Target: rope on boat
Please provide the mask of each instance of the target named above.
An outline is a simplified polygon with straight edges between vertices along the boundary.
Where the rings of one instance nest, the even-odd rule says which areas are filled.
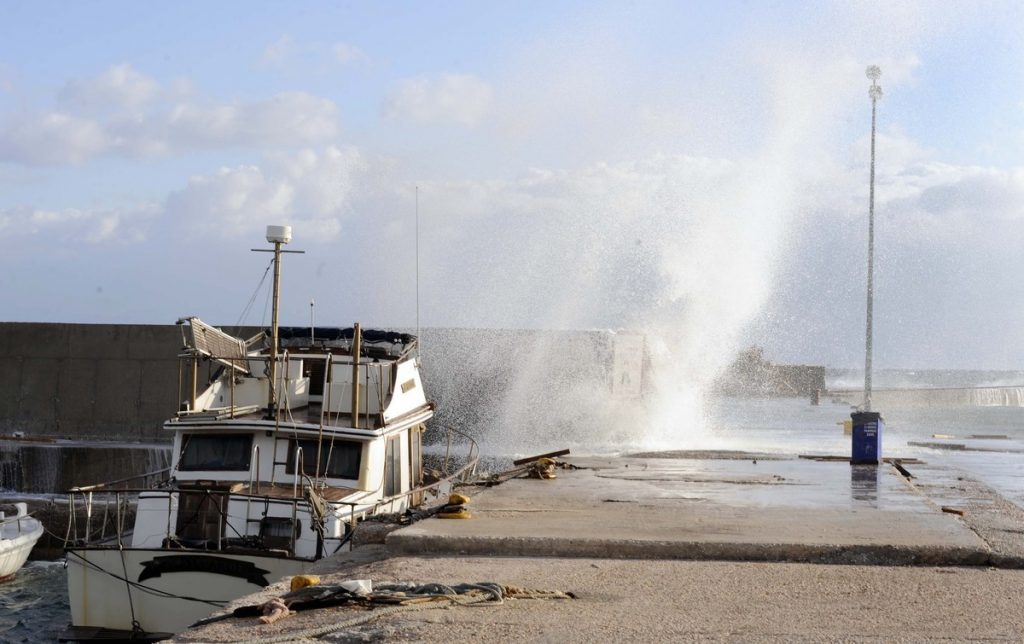
[[[336,585],[310,586],[288,593],[263,605],[242,607],[223,617],[254,615],[266,606],[278,607],[282,605],[301,610],[351,604],[373,607],[385,605],[341,622],[261,638],[238,640],[235,644],[272,644],[319,637],[364,624],[391,614],[433,609],[440,607],[482,605],[497,606],[503,604],[506,598],[539,599],[566,599],[575,597],[570,593],[559,591],[534,590],[513,586],[505,586],[492,582],[480,582],[449,585],[437,583],[420,584],[406,583],[379,584],[368,594],[358,594]],[[200,623],[210,623],[215,617]]]
[[[131,616],[132,632],[143,632],[141,625],[138,621],[135,613],[132,592],[131,583],[128,578],[128,576],[123,545],[119,543],[118,548],[124,576],[123,578],[126,584],[126,591],[128,598]]]
[[[262,276],[249,301],[244,308],[234,326],[237,332],[240,328],[242,323],[248,315],[259,293],[262,289],[270,270],[273,265],[273,258],[268,264]]]

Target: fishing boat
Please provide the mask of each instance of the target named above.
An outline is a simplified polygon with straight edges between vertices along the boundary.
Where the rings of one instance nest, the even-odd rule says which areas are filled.
[[[452,481],[475,468],[475,445],[457,470],[425,486],[422,456],[424,428],[435,412],[421,381],[416,337],[407,333],[351,328],[290,328],[277,325],[282,252],[291,237],[291,227],[269,226],[266,239],[274,245],[272,327],[243,340],[191,316],[179,320],[184,348],[179,355],[179,411],[162,426],[173,435],[171,468],[130,479],[76,488],[69,493],[72,506],[66,555],[72,623],[62,641],[84,641],[120,638],[141,641],[163,640],[236,599],[287,576],[303,573],[313,563],[346,547],[359,520],[378,514],[399,513],[450,490]]]
[[[28,514],[26,503],[14,503],[16,510],[16,516],[7,518],[4,513],[0,511],[0,583],[13,577],[16,573],[25,563],[33,547],[43,534],[44,528],[40,522]]]

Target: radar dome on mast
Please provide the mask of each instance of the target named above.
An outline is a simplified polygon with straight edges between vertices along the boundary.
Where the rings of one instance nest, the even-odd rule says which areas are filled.
[[[268,225],[266,231],[266,238],[269,243],[282,243],[286,244],[290,242],[292,237],[292,231],[291,226],[284,226]]]

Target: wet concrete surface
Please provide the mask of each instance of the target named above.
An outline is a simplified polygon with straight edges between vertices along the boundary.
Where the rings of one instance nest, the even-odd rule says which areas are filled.
[[[923,464],[909,468],[913,478],[909,481],[912,486],[940,511],[955,513],[964,524],[986,542],[992,552],[989,564],[1009,568],[1024,568],[1024,509],[1011,498],[1004,496],[998,488],[989,485],[984,477],[975,472],[937,464]]]
[[[466,554],[492,556],[531,556],[790,561],[892,565],[977,565],[991,562],[992,547],[959,516],[945,512],[890,465],[854,466],[844,462],[794,459],[765,461],[644,458],[571,458],[571,463],[581,469],[559,471],[557,480],[517,479],[480,493],[471,504],[473,519],[466,521],[430,519],[390,534],[386,541],[391,554]]]

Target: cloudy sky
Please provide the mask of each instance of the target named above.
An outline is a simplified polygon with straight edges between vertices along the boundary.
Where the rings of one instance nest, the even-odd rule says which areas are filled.
[[[716,364],[744,344],[762,343],[772,359],[854,367],[862,362],[870,113],[865,66],[882,67],[878,136],[876,366],[1024,368],[1024,11],[1015,2],[551,2],[292,3],[250,2],[8,2],[0,29],[0,320],[169,324],[182,315],[197,315],[221,325],[265,320],[265,291],[256,294],[268,257],[258,253],[266,224],[291,224],[297,250],[285,264],[284,322],[305,325],[314,297],[318,323],[413,326],[416,319],[416,200],[419,193],[420,315],[422,326],[644,329],[689,364]]]

